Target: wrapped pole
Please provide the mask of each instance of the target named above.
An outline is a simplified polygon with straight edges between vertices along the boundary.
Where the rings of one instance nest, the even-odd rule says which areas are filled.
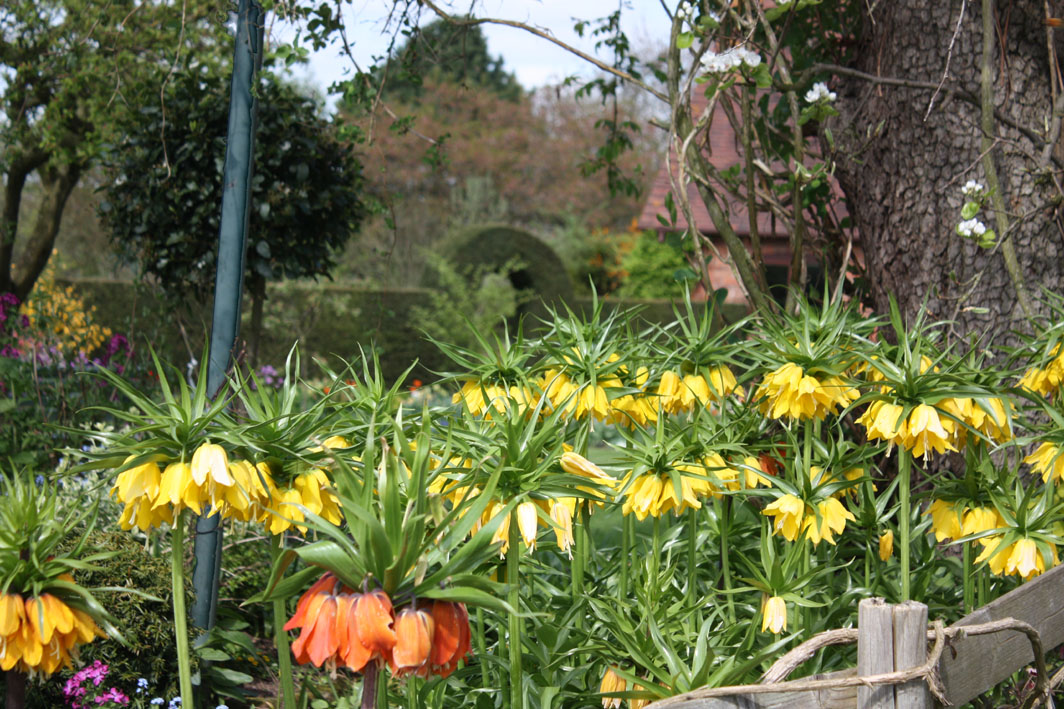
[[[208,390],[213,397],[223,384],[230,363],[239,328],[244,267],[244,256],[250,207],[256,102],[252,87],[262,59],[264,23],[264,11],[256,0],[239,0],[237,14],[231,95],[224,170],[218,255],[208,368]],[[204,630],[215,625],[221,557],[222,533],[219,514],[209,516],[201,515],[196,523],[194,584],[195,596],[191,611],[193,624]]]

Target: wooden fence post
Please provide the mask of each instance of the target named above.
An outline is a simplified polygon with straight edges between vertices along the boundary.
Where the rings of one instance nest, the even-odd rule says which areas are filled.
[[[925,604],[913,601],[906,602],[893,606],[894,671],[900,671],[923,665],[927,660],[927,644],[928,610]],[[894,687],[895,704],[898,709],[932,709],[932,698],[926,681],[921,678]]]
[[[888,673],[894,671],[894,639],[892,606],[886,604],[882,597],[860,600],[858,611],[858,677]],[[858,686],[857,701],[857,709],[895,709],[894,687],[890,685],[879,685],[871,687]]]

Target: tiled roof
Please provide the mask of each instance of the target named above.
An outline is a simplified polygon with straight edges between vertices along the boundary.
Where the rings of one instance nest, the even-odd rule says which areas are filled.
[[[659,169],[637,222],[638,228],[658,231],[673,230],[663,226],[657,217],[669,218],[665,203],[666,196],[673,190],[667,170],[671,169],[675,181],[678,174],[676,151],[670,146],[669,161]],[[722,171],[741,163],[742,159],[740,142],[723,111],[718,107],[712,119],[709,137],[709,160],[714,167]],[[733,228],[738,235],[744,237],[749,236],[749,219],[745,202],[722,190],[718,192],[725,205]],[[690,183],[687,188],[695,224],[701,233],[712,235],[718,233],[694,184]],[[759,235],[768,240],[789,238],[786,229],[767,212],[761,212],[757,219]],[[692,109],[696,117],[700,114],[707,102],[701,91],[696,91],[692,99]],[[840,217],[845,216],[846,212],[840,189],[835,185],[833,191],[839,198],[835,208]],[[677,215],[676,230],[687,229],[687,223],[677,201]]]

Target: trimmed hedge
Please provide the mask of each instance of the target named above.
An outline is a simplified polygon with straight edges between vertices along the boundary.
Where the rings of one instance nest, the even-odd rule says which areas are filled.
[[[428,305],[429,289],[369,289],[330,283],[287,282],[268,286],[260,360],[280,368],[293,342],[299,340],[305,364],[309,365],[311,356],[330,358],[335,354],[350,361],[358,356],[359,346],[378,353],[386,377],[396,378],[416,359],[419,363],[410,376],[428,382],[449,366],[446,358],[418,332],[411,312],[414,307]],[[210,322],[210,308],[177,311],[170,309],[146,287],[127,282],[97,279],[67,280],[88,305],[96,307],[95,319],[115,332],[130,334],[139,347],[150,341],[162,357],[178,362],[200,357]],[[638,319],[648,323],[668,323],[674,319],[671,300],[604,299],[604,308],[642,307]],[[571,296],[565,300],[574,311],[589,313],[592,307],[590,298]],[[542,316],[545,312],[542,303],[534,303],[525,309],[531,314]],[[729,319],[742,315],[743,308],[728,308]],[[250,313],[245,302],[245,317]]]

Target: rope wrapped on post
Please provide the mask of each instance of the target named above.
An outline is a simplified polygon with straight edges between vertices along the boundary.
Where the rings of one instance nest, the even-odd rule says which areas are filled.
[[[763,676],[764,683],[700,689],[653,702],[647,709],[662,709],[680,706],[687,701],[741,695],[748,695],[811,691],[864,686],[896,685],[923,678],[936,700],[944,706],[950,706],[937,671],[943,652],[955,639],[1007,631],[1022,632],[1031,644],[1036,672],[1035,688],[1024,704],[1024,708],[1040,706],[1046,701],[1052,688],[1064,680],[1064,670],[1059,671],[1050,682],[1046,668],[1042,642],[1038,632],[1031,624],[1011,618],[1006,618],[981,624],[946,628],[942,620],[935,620],[927,633],[928,640],[933,642],[927,661],[921,665],[909,669],[867,676],[814,679],[784,680],[790,673],[824,647],[842,644],[851,644],[857,641],[858,631],[852,628],[827,631],[807,640],[779,659]]]

